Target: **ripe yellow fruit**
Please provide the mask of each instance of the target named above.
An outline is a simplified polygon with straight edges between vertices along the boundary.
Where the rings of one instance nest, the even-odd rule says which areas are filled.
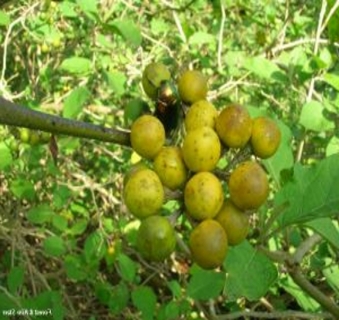
[[[280,144],[281,137],[281,133],[279,128],[275,121],[269,118],[265,117],[258,117],[253,120],[253,124],[252,131],[251,140],[250,140],[253,152],[255,155],[263,159],[269,158],[274,155],[278,148]]]
[[[174,250],[176,245],[175,231],[169,221],[164,217],[155,215],[147,218],[142,221],[138,230],[137,235],[136,243],[138,249],[141,254],[146,260],[153,261],[157,262],[162,261],[169,257]]]
[[[269,192],[269,186],[267,177],[265,172],[261,166],[257,162],[247,161],[238,165],[231,174],[228,185],[229,189],[230,197],[232,201],[239,209],[244,210],[250,210],[259,208],[266,200],[268,196]]]
[[[186,132],[200,127],[207,126],[214,129],[216,120],[218,113],[215,107],[211,103],[206,100],[200,100],[191,105],[188,111],[185,118],[185,124]]]
[[[221,183],[217,177],[213,174],[209,172],[199,172],[192,177],[187,183],[185,187],[184,194],[184,200],[185,206],[189,215],[193,218],[200,221],[205,219],[214,218],[219,211],[223,203],[224,199],[223,191]]]
[[[157,174],[153,171],[149,169],[143,169],[138,171],[131,175],[126,184],[124,190],[124,200],[127,207],[132,214],[136,217],[141,219],[149,216],[157,214],[161,207],[163,203],[164,199],[164,190],[161,182]]]
[[[163,146],[165,142],[165,130],[162,123],[156,117],[149,115],[144,115],[140,117],[132,124],[130,137],[131,141],[132,148],[142,157],[148,159],[152,159],[156,156]]]
[[[196,70],[188,70],[183,73],[180,77],[178,81],[178,88],[179,94],[181,98],[185,103],[190,104],[200,100],[206,99],[207,93],[208,92],[207,79],[202,73]]]
[[[202,268],[207,269],[213,269],[221,266],[226,256],[228,247],[227,236],[222,226],[216,221],[211,219],[208,219],[201,222],[198,226],[194,228],[190,235],[189,242],[189,246],[192,256],[193,260]]]
[[[195,172],[204,171],[210,171],[215,168],[220,157],[221,151],[221,144],[217,134],[214,130],[208,127],[202,127],[189,131],[185,137],[183,143],[182,151],[184,160],[186,165],[190,170]]]
[[[184,162],[182,155],[181,149],[179,147],[171,146],[169,147],[163,147],[157,155],[154,160],[154,169],[164,186],[168,187],[169,189],[174,190],[182,187],[186,180],[187,176],[187,169]]]
[[[216,130],[220,138],[225,145],[231,148],[240,148],[244,147],[249,140],[251,136],[252,128],[252,121],[248,112],[244,107],[238,104],[232,104],[223,109],[218,116],[216,120]]]
[[[219,222],[224,229],[227,235],[228,243],[230,245],[236,245],[240,243],[245,240],[248,234],[249,230],[249,216],[245,213],[236,207],[230,200],[226,200],[215,218],[215,220]]]
[[[142,77],[142,85],[145,92],[148,96],[149,97],[154,100],[157,99],[158,91],[159,88],[162,82],[170,79],[171,75],[169,71],[165,65],[161,63],[155,62],[157,63],[152,63],[146,66],[146,67],[143,72]]]

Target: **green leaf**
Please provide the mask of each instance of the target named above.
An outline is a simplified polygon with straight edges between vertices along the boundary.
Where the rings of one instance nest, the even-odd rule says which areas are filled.
[[[322,271],[328,283],[333,289],[336,293],[338,296],[339,292],[339,266],[336,264],[331,264],[331,265],[323,269]]]
[[[44,319],[63,320],[65,316],[66,311],[63,305],[61,294],[59,292],[53,291],[47,290],[49,291],[44,291],[33,297],[25,299],[22,304],[23,309],[34,310],[36,316],[31,319],[39,319],[43,320]]]
[[[107,82],[110,87],[117,96],[120,96],[124,94],[126,89],[125,87],[127,79],[124,73],[117,71],[111,71],[105,73],[106,79]]]
[[[78,18],[78,13],[77,13],[75,8],[76,6],[74,3],[66,1],[63,1],[59,3],[59,9],[62,16],[66,18]]]
[[[173,297],[178,298],[182,295],[182,292],[181,287],[179,282],[175,280],[172,280],[167,283],[167,284],[170,289],[172,293]]]
[[[326,157],[339,153],[339,138],[335,136],[333,136],[328,143],[326,149]]]
[[[50,206],[46,204],[41,204],[37,206],[30,209],[27,213],[27,218],[29,222],[36,224],[42,224],[51,221],[54,215],[54,213]]]
[[[282,280],[280,284],[283,288],[295,298],[302,309],[302,310],[306,311],[311,312],[319,311],[320,306],[316,301],[303,291],[300,287],[295,284],[293,280],[289,277],[287,278]]]
[[[338,42],[339,40],[339,11],[337,10],[336,10],[331,17],[327,25],[327,31],[329,39],[333,42]],[[329,11],[335,5],[336,1],[337,0],[327,0],[327,11],[326,15],[328,15]]]
[[[12,181],[10,185],[10,189],[15,196],[20,199],[24,199],[33,200],[35,197],[35,192],[34,185],[29,181],[25,179],[18,178],[18,179]]]
[[[89,0],[77,0],[77,4],[78,4],[82,11],[89,15],[91,17],[93,16],[90,14],[98,14],[97,1]]]
[[[4,293],[0,292],[0,310],[2,311],[0,317],[1,320],[6,320],[11,319],[10,317],[12,316],[12,320],[14,315],[13,314],[11,315],[12,310],[16,310],[18,307],[16,301],[13,301],[12,297],[9,297],[7,293]],[[19,299],[18,299],[19,301],[21,300]]]
[[[90,59],[79,57],[70,57],[72,58],[67,58],[61,63],[60,68],[63,71],[65,71],[75,75],[81,75],[89,73],[92,69],[92,63]]]
[[[57,214],[52,217],[52,223],[55,228],[63,232],[64,231],[67,229],[68,225],[68,220],[64,216],[58,215]]]
[[[252,72],[259,77],[265,80],[265,79],[270,80],[284,82],[288,81],[286,76],[279,68],[275,63],[263,57],[259,56],[260,57],[252,57],[245,60],[244,66],[247,70]]]
[[[150,320],[154,319],[156,303],[156,296],[152,289],[153,288],[151,288],[147,286],[139,286],[133,291],[131,297],[132,297],[132,301],[134,305],[142,314],[142,319],[145,320]]]
[[[324,76],[324,81],[330,85],[338,91],[339,91],[339,75],[338,75],[331,73],[326,73]]]
[[[224,265],[226,272],[227,270],[226,285],[226,293],[231,299],[236,300],[237,298],[244,297],[251,301],[254,301],[259,299],[265,295],[277,278],[277,270],[274,264],[263,254],[253,248],[249,242],[245,241],[235,247],[230,247]]]
[[[90,234],[87,238],[85,242],[84,249],[84,255],[87,262],[90,263],[98,261],[102,259],[107,249],[105,239],[103,235],[100,231],[97,230]]]
[[[46,254],[52,256],[57,257],[63,255],[66,251],[66,247],[64,241],[61,237],[57,236],[51,236],[43,240],[43,248]]]
[[[187,292],[190,297],[196,300],[206,300],[218,297],[222,290],[225,284],[225,274],[218,272],[214,271],[210,271],[204,270],[200,268],[196,268],[192,273],[193,273],[189,281],[187,288]]]
[[[279,205],[288,204],[287,209],[279,216],[278,221],[280,226],[284,227],[292,224],[303,223],[315,219],[329,217],[337,214],[339,205],[339,189],[337,185],[339,178],[339,154],[335,154],[321,161],[314,166],[306,167],[298,163],[294,167],[294,172],[292,181],[288,182],[275,196],[275,205]]]
[[[290,128],[280,121],[277,122],[281,132],[281,142],[279,147],[275,154],[271,157],[262,161],[271,176],[279,185],[282,170],[288,169],[292,167],[294,163],[293,151],[291,147],[292,139],[292,134]]]
[[[130,295],[129,293],[129,289],[126,284],[122,281],[117,285],[115,286],[110,290],[110,298],[108,304],[110,311],[114,314],[118,314],[122,312],[128,305]]]
[[[204,32],[200,31],[195,33],[189,38],[189,44],[192,45],[198,45],[211,44],[215,44],[216,42],[216,37],[211,34]]]
[[[89,276],[84,268],[85,261],[78,256],[74,255],[69,255],[65,257],[64,262],[64,267],[66,271],[67,277],[72,280],[79,281],[86,279]]]
[[[84,106],[90,95],[90,94],[89,90],[85,87],[79,87],[75,89],[67,96],[67,97],[64,102],[63,111],[63,117],[70,118],[76,118],[81,112]]]
[[[8,14],[2,10],[0,10],[0,26],[8,26],[10,22],[10,18]]]
[[[87,227],[88,223],[89,222],[85,219],[78,219],[74,224],[69,230],[68,232],[72,235],[74,235],[74,236],[83,234]]]
[[[171,301],[169,302],[161,305],[160,310],[159,309],[157,320],[173,320],[180,319],[180,306],[178,301]]]
[[[123,254],[120,254],[117,259],[118,261],[119,268],[119,272],[122,278],[123,279],[128,282],[133,282],[135,278],[137,269],[136,263],[127,256]]]
[[[112,285],[111,285],[107,282],[97,282],[94,284],[95,288],[95,295],[102,304],[107,305],[109,301],[112,289]]]
[[[10,150],[4,142],[1,142],[0,145],[0,171],[7,168],[11,164],[13,160],[12,155]]]
[[[338,250],[339,250],[339,232],[333,222],[330,218],[319,218],[321,219],[316,219],[308,222],[305,224],[319,234],[330,243]]]
[[[151,27],[151,32],[156,35],[167,32],[169,30],[170,26],[166,23],[164,19],[160,18],[161,17],[157,18],[156,17],[151,20],[151,24],[150,29]]]
[[[305,103],[302,108],[299,121],[300,124],[305,127],[305,129],[321,132],[329,130],[334,129],[334,123],[326,119],[323,114],[324,108],[324,107],[320,102],[312,100],[312,101]]]
[[[15,294],[18,289],[22,286],[24,281],[25,271],[24,267],[20,266],[15,266],[11,268],[7,277],[7,284],[9,291],[13,294]]]
[[[150,111],[150,109],[147,103],[143,100],[139,98],[138,98],[131,100],[126,104],[124,112],[124,120],[126,125],[128,126],[132,123],[139,117],[143,114],[144,114]]]
[[[125,19],[126,20],[117,20],[113,22],[110,23],[110,26],[113,27],[113,31],[114,31],[123,37],[125,41],[133,46],[137,47],[141,45],[142,39],[142,37],[139,29],[133,21]]]

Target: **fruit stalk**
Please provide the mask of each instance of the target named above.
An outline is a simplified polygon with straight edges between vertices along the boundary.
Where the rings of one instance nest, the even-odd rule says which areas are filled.
[[[121,145],[130,146],[130,132],[117,129],[104,127],[80,121],[63,118],[59,116],[47,114],[39,111],[34,110],[18,105],[7,100],[0,96],[0,124],[22,127],[48,132],[55,134],[62,134],[66,135],[115,143]]]

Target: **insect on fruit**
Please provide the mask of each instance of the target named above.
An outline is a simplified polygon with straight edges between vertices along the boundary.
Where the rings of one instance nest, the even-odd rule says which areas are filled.
[[[163,81],[158,89],[158,93],[156,102],[154,115],[163,123],[167,135],[169,134],[179,126],[180,121],[183,116],[183,110],[181,105],[181,101],[178,94],[177,90],[174,84],[170,81]]]

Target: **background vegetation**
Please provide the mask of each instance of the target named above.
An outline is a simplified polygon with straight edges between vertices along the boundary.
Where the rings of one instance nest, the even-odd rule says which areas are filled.
[[[285,0],[155,1],[93,0],[43,1],[19,0],[1,4],[0,17],[1,68],[0,93],[6,99],[37,110],[110,127],[129,127],[135,99],[147,99],[141,88],[141,72],[149,62],[163,61],[175,75],[192,66],[209,76],[209,98],[218,109],[232,101],[244,104],[253,116],[266,114],[278,120],[283,134],[282,144],[277,154],[263,163],[270,176],[272,194],[267,205],[253,216],[251,232],[246,242],[230,250],[222,270],[205,271],[192,264],[186,252],[181,247],[167,263],[149,264],[143,260],[134,247],[137,224],[128,213],[120,197],[124,175],[136,159],[131,150],[120,145],[67,136],[55,136],[57,143],[41,144],[42,134],[4,126],[0,128],[0,319],[8,319],[11,310],[51,310],[52,316],[23,315],[20,319],[236,319],[339,319],[339,242],[338,221],[339,199],[339,138],[338,133],[339,83],[338,44],[339,26],[339,2],[332,0],[313,1]],[[163,209],[172,212],[176,205],[170,202]],[[187,230],[181,226],[179,230],[185,239]]]

